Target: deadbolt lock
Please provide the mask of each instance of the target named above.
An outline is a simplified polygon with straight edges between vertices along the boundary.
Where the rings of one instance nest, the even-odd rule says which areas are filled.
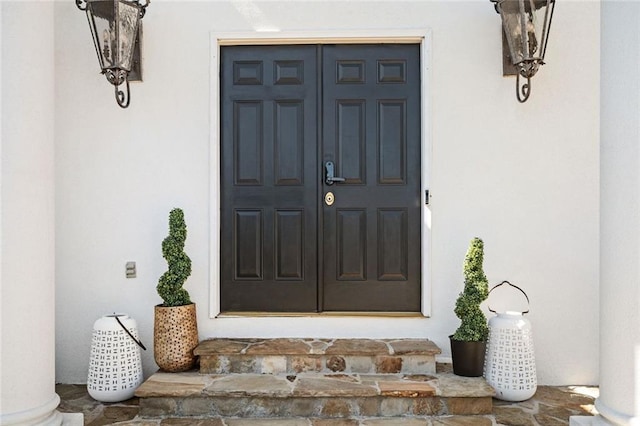
[[[331,206],[334,203],[335,199],[334,194],[331,192],[327,192],[325,195],[325,202],[327,206]]]

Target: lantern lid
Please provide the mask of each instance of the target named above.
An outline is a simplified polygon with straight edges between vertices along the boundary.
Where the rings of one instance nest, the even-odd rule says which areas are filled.
[[[507,311],[503,313],[500,314],[504,314],[510,316],[522,316],[523,314],[522,312],[518,311]]]
[[[128,318],[128,315],[123,313],[115,313],[111,314],[105,315],[102,317],[107,318],[115,318],[117,317],[125,319]]]

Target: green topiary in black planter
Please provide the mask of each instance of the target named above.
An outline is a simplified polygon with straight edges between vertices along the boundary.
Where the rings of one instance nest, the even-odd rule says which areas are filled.
[[[483,372],[485,349],[489,331],[486,318],[479,305],[489,296],[488,281],[483,270],[484,244],[480,238],[474,238],[471,242],[464,261],[464,289],[457,299],[454,311],[461,321],[460,326],[450,338],[451,342],[454,373],[463,376],[481,376]]]

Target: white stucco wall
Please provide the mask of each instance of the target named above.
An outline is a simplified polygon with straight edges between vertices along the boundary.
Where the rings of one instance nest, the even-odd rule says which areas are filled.
[[[189,231],[186,250],[193,262],[193,273],[186,285],[197,305],[200,336],[369,336],[430,337],[449,355],[448,337],[459,324],[452,307],[462,286],[462,263],[469,239],[477,235],[485,240],[485,271],[492,284],[507,279],[525,288],[532,302],[530,318],[534,328],[539,382],[545,384],[590,384],[598,382],[599,72],[600,2],[561,2],[557,8],[545,65],[533,81],[533,94],[525,105],[515,101],[515,79],[502,77],[500,19],[487,0],[470,1],[272,2],[254,1],[152,2],[144,19],[144,83],[132,84],[132,104],[126,111],[116,107],[112,89],[99,73],[85,18],[70,1],[56,4],[56,179],[57,381],[70,383],[85,382],[93,320],[112,311],[127,312],[137,320],[143,341],[152,347],[153,306],[160,302],[154,286],[166,267],[159,248],[167,230],[167,215],[172,206],[184,208]],[[208,318],[211,283],[210,212],[210,148],[210,32],[244,32],[266,29],[288,31],[397,30],[407,27],[431,30],[430,113],[432,218],[431,251],[432,318],[306,318],[212,319]],[[129,259],[138,263],[138,278],[126,280],[124,266]],[[142,358],[147,374],[156,368],[149,350]]]

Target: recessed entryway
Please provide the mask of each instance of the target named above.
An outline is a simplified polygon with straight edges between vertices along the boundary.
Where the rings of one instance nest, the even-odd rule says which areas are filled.
[[[422,214],[421,109],[420,44],[328,45],[228,46],[220,47],[220,172],[221,186],[220,263],[220,304],[222,312],[421,312],[421,236]]]

